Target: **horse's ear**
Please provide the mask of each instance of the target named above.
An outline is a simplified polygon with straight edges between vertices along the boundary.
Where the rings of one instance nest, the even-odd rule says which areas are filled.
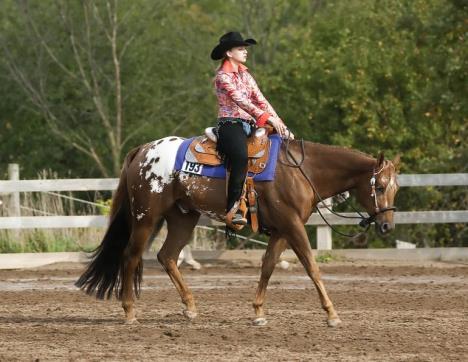
[[[378,169],[382,167],[384,163],[384,154],[385,153],[381,152],[377,159],[377,167]]]
[[[396,172],[399,172],[401,163],[401,158],[400,154],[397,154],[393,160],[392,161],[393,164]]]

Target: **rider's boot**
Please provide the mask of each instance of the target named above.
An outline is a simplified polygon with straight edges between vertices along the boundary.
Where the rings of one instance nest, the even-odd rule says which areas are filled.
[[[244,217],[243,212],[239,207],[239,202],[238,200],[227,214],[226,219],[231,221],[229,222],[233,224],[234,225],[246,225],[248,220]],[[231,217],[232,214],[232,219]]]

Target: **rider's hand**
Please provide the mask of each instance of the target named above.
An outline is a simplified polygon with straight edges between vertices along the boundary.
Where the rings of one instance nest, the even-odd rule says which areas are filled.
[[[286,136],[284,137],[290,140],[294,140],[295,138],[294,134],[288,129],[286,131]]]
[[[283,138],[288,139],[288,138],[292,140],[294,139],[294,135],[289,130],[283,122],[282,120],[276,117],[269,117],[267,121],[270,125],[272,125],[278,134]]]
[[[284,124],[279,118],[273,117],[272,116],[268,118],[267,122],[274,127],[274,128],[278,134],[282,137],[284,137],[284,134],[286,130],[286,126]]]

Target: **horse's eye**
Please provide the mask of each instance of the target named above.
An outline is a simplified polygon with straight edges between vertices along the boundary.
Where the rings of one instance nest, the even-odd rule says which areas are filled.
[[[377,186],[376,187],[376,191],[380,193],[383,193],[385,189],[383,186],[379,185]]]

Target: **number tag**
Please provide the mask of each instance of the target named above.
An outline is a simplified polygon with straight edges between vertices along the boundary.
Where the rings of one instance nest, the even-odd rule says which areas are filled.
[[[203,167],[203,165],[201,164],[192,162],[184,161],[183,165],[181,170],[185,172],[201,175]]]

